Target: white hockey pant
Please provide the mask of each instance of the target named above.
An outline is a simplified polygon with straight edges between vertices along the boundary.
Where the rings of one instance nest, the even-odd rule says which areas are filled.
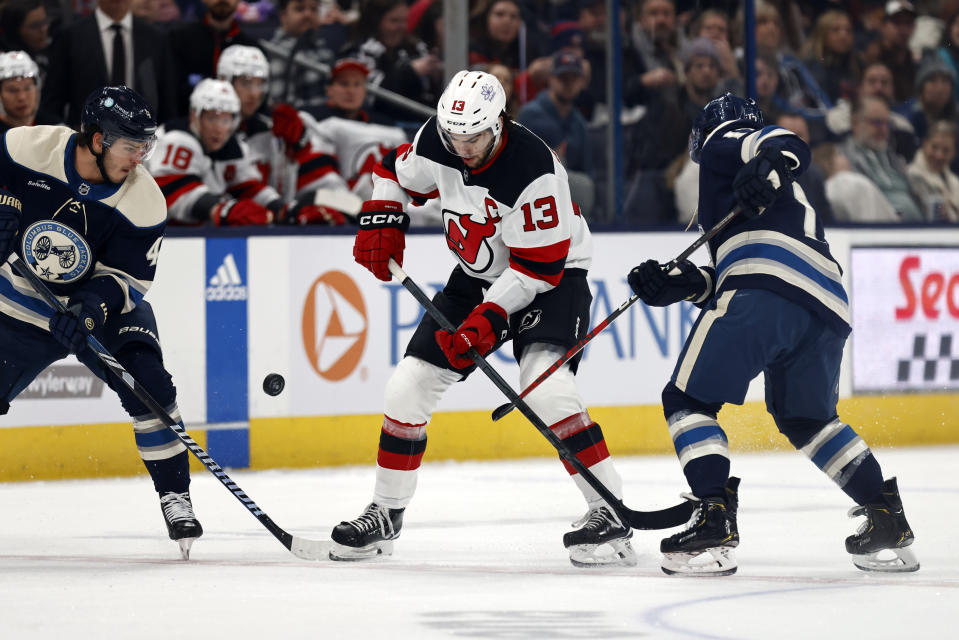
[[[405,357],[397,366],[386,387],[383,432],[408,440],[424,439],[432,413],[447,389],[462,377],[459,373],[438,367],[413,357]],[[525,398],[528,405],[562,439],[592,424],[576,385],[574,374],[564,365],[544,381]],[[392,508],[406,508],[415,491],[418,469],[402,470],[385,468],[378,463],[374,496],[375,503]],[[520,361],[520,387],[524,389],[565,352],[561,347],[545,344],[534,344],[525,350]],[[590,471],[617,497],[622,497],[622,481],[610,458],[606,457],[589,466]],[[576,472],[572,478],[591,508],[602,505],[604,500]]]

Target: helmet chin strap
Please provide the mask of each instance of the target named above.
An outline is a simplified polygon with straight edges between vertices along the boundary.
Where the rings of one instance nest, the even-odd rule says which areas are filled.
[[[106,147],[104,146],[101,137],[101,153],[96,153],[90,144],[90,151],[94,157],[101,177],[106,184],[112,187],[117,185],[120,183],[116,183],[110,179],[104,163],[104,158],[106,151]]]

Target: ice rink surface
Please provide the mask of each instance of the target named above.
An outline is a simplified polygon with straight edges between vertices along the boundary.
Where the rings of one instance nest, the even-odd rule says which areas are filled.
[[[959,602],[959,476],[955,471],[959,448],[877,450],[886,477],[897,475],[922,568],[913,574],[867,574],[853,567],[842,543],[861,521],[845,518],[850,501],[800,453],[734,454],[733,473],[741,477],[739,573],[723,578],[668,577],[659,568],[658,542],[663,532],[637,531],[632,540],[640,559],[637,568],[583,570],[571,567],[560,538],[586,509],[559,462],[542,459],[500,463],[426,463],[393,556],[366,563],[305,562],[292,556],[206,471],[195,473],[192,489],[195,507],[206,531],[185,563],[167,536],[149,478],[0,484],[0,639],[225,638],[694,638],[698,639],[955,638]],[[282,527],[298,536],[324,540],[337,522],[357,516],[372,495],[373,468],[357,467],[306,471],[230,472],[232,478]],[[618,458],[629,507],[642,510],[674,505],[685,484],[674,457]]]

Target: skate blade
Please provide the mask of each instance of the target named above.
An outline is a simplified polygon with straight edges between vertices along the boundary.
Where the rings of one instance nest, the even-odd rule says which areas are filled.
[[[712,577],[727,576],[736,573],[738,566],[735,558],[734,547],[713,547],[702,551],[683,553],[665,553],[661,565],[662,571],[668,575],[685,575],[701,577]]]
[[[182,538],[175,541],[178,543],[182,559],[188,561],[190,558],[190,553],[193,542],[198,538],[192,537]]]
[[[906,547],[902,548],[887,549],[867,554],[852,554],[852,560],[855,566],[864,571],[886,572],[890,573],[907,572],[914,572],[920,568],[920,564],[911,548]]]
[[[632,567],[637,565],[637,557],[628,539],[620,539],[597,545],[584,544],[580,545],[573,545],[567,548],[571,564],[576,567],[583,568],[592,568],[616,566]]]
[[[336,561],[361,561],[371,559],[380,555],[387,556],[392,555],[393,549],[393,541],[389,540],[373,543],[363,547],[351,547],[333,542],[329,552],[329,559]]]

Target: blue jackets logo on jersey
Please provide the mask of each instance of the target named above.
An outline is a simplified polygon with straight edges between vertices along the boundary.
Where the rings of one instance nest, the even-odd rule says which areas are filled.
[[[69,283],[82,278],[91,265],[91,250],[85,239],[70,227],[53,221],[38,221],[29,226],[23,234],[22,249],[25,260],[39,276],[51,282]]]

